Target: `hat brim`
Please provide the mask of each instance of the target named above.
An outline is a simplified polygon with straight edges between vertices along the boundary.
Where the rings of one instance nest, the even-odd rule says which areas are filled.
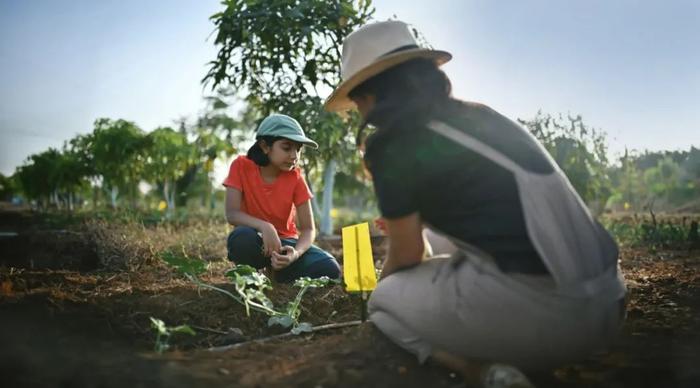
[[[306,137],[302,136],[295,135],[292,135],[288,136],[280,136],[293,141],[310,147],[314,149],[318,149],[319,148],[318,144],[314,141]]]
[[[451,60],[452,56],[449,52],[422,48],[401,51],[384,56],[361,70],[348,79],[340,83],[325,102],[324,107],[327,111],[334,112],[344,111],[354,108],[355,104],[348,96],[350,91],[368,79],[394,66],[412,59],[420,58],[431,59],[439,66]]]

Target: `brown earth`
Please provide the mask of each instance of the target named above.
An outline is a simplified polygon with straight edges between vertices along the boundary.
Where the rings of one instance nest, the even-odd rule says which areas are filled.
[[[96,244],[84,231],[57,232],[44,226],[39,216],[0,214],[0,231],[18,230],[18,236],[0,238],[0,385],[4,387],[206,387],[255,386],[348,387],[352,386],[409,387],[461,387],[465,386],[452,372],[433,365],[422,366],[383,337],[370,323],[261,342],[249,341],[279,334],[279,330],[267,328],[266,317],[253,311],[248,318],[243,308],[222,294],[197,288],[158,263],[118,270],[100,269]],[[676,250],[623,249],[622,264],[630,292],[627,320],[617,343],[606,353],[593,356],[583,362],[531,377],[538,387],[700,387],[700,251]],[[346,295],[340,286],[310,290],[302,304],[302,320],[317,325],[358,320],[359,298]],[[171,342],[172,349],[160,356],[153,351],[154,337],[148,317],[162,318],[168,325],[188,324],[196,330],[197,336],[175,335]],[[222,274],[228,266],[224,261],[214,261],[203,280],[231,290]],[[270,296],[278,306],[293,298],[297,290],[290,286],[276,285]],[[47,259],[29,262],[33,256]]]

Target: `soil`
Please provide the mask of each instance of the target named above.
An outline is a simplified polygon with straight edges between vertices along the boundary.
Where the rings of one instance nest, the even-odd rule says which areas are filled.
[[[100,270],[93,242],[79,231],[62,232],[25,211],[0,210],[0,267],[0,374],[3,387],[231,387],[347,387],[354,386],[403,387],[465,387],[464,383],[451,371],[432,365],[419,365],[415,359],[391,343],[368,322],[359,325],[263,341],[250,341],[277,335],[284,331],[266,326],[266,316],[252,311],[249,318],[242,307],[220,293],[199,289],[160,264],[151,264],[135,270]],[[621,261],[629,290],[628,316],[620,337],[608,352],[596,355],[582,362],[529,377],[540,387],[700,387],[700,251],[684,249],[653,250],[623,248]],[[359,320],[359,297],[347,295],[340,286],[310,290],[303,302],[301,320],[318,325]],[[154,337],[149,317],[161,318],[169,325],[189,324],[198,333],[194,336],[173,335],[170,350],[160,355],[153,351]],[[227,263],[213,263],[204,280],[230,290],[223,275]],[[279,284],[269,293],[276,305],[291,300],[297,291],[291,286]],[[374,253],[382,254],[380,241]]]

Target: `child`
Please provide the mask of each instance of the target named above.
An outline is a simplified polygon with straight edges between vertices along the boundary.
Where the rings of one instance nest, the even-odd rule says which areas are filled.
[[[315,237],[315,229],[310,201],[312,195],[297,165],[303,145],[319,148],[314,141],[306,137],[299,123],[289,116],[274,113],[263,120],[257,130],[256,142],[248,151],[247,156],[239,156],[231,165],[229,174],[223,184],[226,188],[226,218],[229,223],[236,226],[228,238],[228,258],[237,264],[246,264],[257,268],[272,267],[276,281],[289,282],[304,276],[315,278],[325,276],[338,279],[340,273],[339,265],[331,255],[312,244]],[[294,220],[296,215],[299,227]]]

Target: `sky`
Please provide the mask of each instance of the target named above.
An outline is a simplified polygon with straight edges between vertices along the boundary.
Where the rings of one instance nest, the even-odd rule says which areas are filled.
[[[434,48],[452,52],[453,60],[444,67],[453,84],[455,98],[485,103],[510,118],[532,118],[539,109],[546,113],[581,114],[586,124],[607,132],[612,156],[627,148],[639,150],[674,150],[700,146],[700,1],[690,0],[541,0],[439,0],[425,1],[375,0],[375,20],[398,18],[414,25]],[[131,120],[147,131],[172,124],[180,118],[194,118],[203,108],[202,96],[210,94],[200,83],[216,53],[209,16],[223,8],[217,0],[102,0],[98,1],[0,0],[0,173],[8,175],[30,155],[57,146],[78,134],[90,132],[96,117]]]

